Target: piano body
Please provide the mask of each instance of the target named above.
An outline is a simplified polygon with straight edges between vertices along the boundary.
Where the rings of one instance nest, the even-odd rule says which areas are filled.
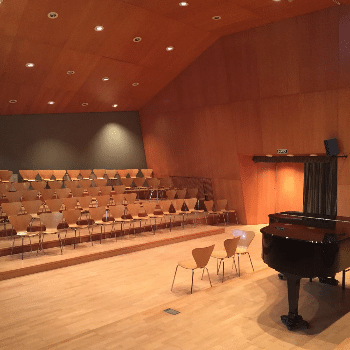
[[[308,323],[298,314],[298,303],[301,278],[330,277],[343,270],[343,288],[345,283],[345,270],[350,267],[350,218],[344,217],[338,217],[334,220],[328,217],[312,216],[297,212],[284,212],[269,215],[269,225],[261,229],[262,235],[262,258],[268,266],[283,274],[287,280],[289,309],[289,314],[280,317],[289,330],[308,327]]]

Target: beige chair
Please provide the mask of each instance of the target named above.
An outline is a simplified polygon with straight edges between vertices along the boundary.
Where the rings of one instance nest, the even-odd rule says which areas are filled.
[[[10,182],[10,179],[13,173],[12,171],[8,170],[0,170],[0,182]]]
[[[73,210],[77,209],[77,199],[76,197],[72,197],[70,198],[63,198],[63,205],[65,206],[65,210]]]
[[[206,224],[208,224],[208,222],[207,218],[210,216],[215,216],[217,215],[213,210],[214,201],[212,200],[208,200],[210,201],[204,201],[205,211],[205,216]]]
[[[22,200],[22,196],[23,196],[25,192],[28,192],[25,190],[21,190],[23,191],[8,192],[4,192],[4,194],[8,202],[18,202]]]
[[[88,187],[87,189],[88,195],[94,197],[92,198],[96,198],[98,197],[100,192],[100,188],[98,187]]]
[[[116,195],[119,194],[124,194],[125,190],[125,186],[123,185],[119,185],[117,186],[113,186],[113,190]]]
[[[207,271],[211,287],[212,286],[209,274],[207,267],[207,265],[214,248],[214,245],[202,248],[196,248],[192,250],[192,253],[193,259],[179,262],[177,265],[175,272],[171,289],[172,291],[174,283],[178,267],[180,266],[186,269],[190,269],[192,270],[192,274],[191,293],[192,295],[193,286],[193,282],[194,270],[199,268],[203,269],[202,278],[203,278],[204,269],[206,269]]]
[[[45,181],[33,181],[35,182],[31,182],[31,187],[35,190],[39,191],[40,193],[45,189],[47,184],[46,183]]]
[[[128,223],[129,223],[129,227],[128,236],[130,233],[130,229],[131,225],[133,222],[132,218],[127,218],[126,213],[126,208],[125,206],[121,204],[117,204],[117,205],[109,207],[109,209],[110,213],[114,220],[114,223],[117,224],[119,223],[121,226],[121,235],[124,236],[123,224],[124,226]],[[116,232],[113,225],[113,230]],[[116,233],[115,234],[115,238],[117,238]]]
[[[104,187],[100,187],[101,195],[106,195],[110,196],[112,191],[112,186],[102,186]]]
[[[75,181],[79,180],[80,170],[67,170],[67,173],[71,181]]]
[[[19,215],[9,216],[9,221],[12,226],[16,232],[16,235],[12,235],[13,241],[11,252],[11,256],[13,253],[13,251],[15,243],[15,238],[19,236],[22,240],[22,259],[23,261],[24,249],[24,240],[27,236],[29,239],[31,253],[32,251],[32,245],[31,238],[36,236],[40,236],[40,232],[27,232],[28,228],[30,225],[32,218],[30,214],[25,214],[27,215]]]
[[[57,197],[60,199],[68,198],[69,197],[71,193],[71,189],[67,188],[59,188],[61,189],[57,189],[56,192]]]
[[[140,227],[140,232],[142,232],[142,222],[146,222],[149,219],[146,213],[142,216],[140,216],[140,214],[142,211],[142,209],[139,203],[136,203],[132,204],[128,204],[127,207],[127,211],[129,215],[131,215],[133,222],[137,222],[138,220]],[[135,225],[134,227],[134,235],[135,233]]]
[[[24,182],[25,181],[35,181],[36,175],[39,173],[35,170],[19,170],[19,173],[22,177]]]
[[[159,195],[160,180],[156,178],[149,178],[145,180],[150,192],[149,196],[149,200],[150,198],[151,200],[154,195],[155,192],[156,196],[155,197],[158,201]]]
[[[53,170],[53,174],[56,180],[61,181],[63,180],[65,175],[66,175],[66,170]]]
[[[61,235],[62,229],[58,229],[58,225],[62,222],[63,217],[63,213],[59,212],[52,212],[50,213],[41,213],[39,216],[41,222],[45,227],[45,231],[40,231],[42,238],[41,242],[43,242],[43,239],[44,235],[42,234],[57,234],[61,251],[61,254],[63,254],[63,244],[61,239]]]
[[[74,187],[74,189],[78,187],[79,183],[78,181],[66,181],[64,182],[65,188],[73,189]]]
[[[12,187],[14,187],[16,191],[27,191],[30,186],[30,183],[28,182],[23,182],[19,183],[17,182],[13,182],[12,185]]]
[[[166,225],[167,225],[167,220],[165,219],[169,218],[169,227],[171,232],[171,223],[172,223],[171,219],[173,215],[173,213],[170,213],[171,200],[162,200],[158,202],[158,204],[162,211],[164,220]]]
[[[82,197],[84,194],[84,188],[71,188],[71,191],[72,197]]]
[[[132,178],[136,178],[137,175],[139,171],[139,169],[127,169],[128,171],[129,176]]]
[[[133,182],[133,178],[124,178],[124,177],[120,179],[122,183],[125,187],[126,190],[130,190],[132,187]]]
[[[96,197],[97,207],[103,207],[107,210],[109,206],[111,200],[109,195],[101,195]]]
[[[80,188],[84,188],[82,189],[86,190],[91,187],[92,181],[93,180],[87,179],[81,179],[83,180],[79,180],[79,184]]]
[[[78,229],[79,232],[79,243],[80,241],[80,229],[85,228],[89,227],[86,225],[82,225],[78,223],[81,216],[81,211],[78,209],[74,209],[72,210],[67,210],[63,212],[63,216],[65,221],[68,226],[68,229],[73,230],[74,230],[74,248],[75,250],[77,237],[76,233]],[[89,229],[90,240],[93,246],[92,237]]]
[[[39,198],[39,191],[35,190],[30,190],[25,192],[24,191],[22,198],[22,202],[27,201],[33,201]]]
[[[40,199],[44,201],[49,200],[47,199],[52,199],[56,198],[55,191],[54,189],[44,189],[40,191]]]
[[[112,200],[113,198],[114,205],[124,204],[125,199],[125,195],[123,194],[115,194],[117,195],[112,195]]]
[[[131,204],[135,203],[137,196],[137,194],[135,193],[127,193],[123,195],[125,196],[124,197],[127,203],[127,204]]]
[[[104,174],[105,176],[106,170],[104,169],[93,169],[93,173],[94,173],[97,179],[104,179]]]
[[[51,179],[53,175],[53,170],[38,170],[39,176],[41,177],[42,181],[46,181],[47,182],[51,181]]]
[[[100,188],[107,186],[107,182],[108,180],[104,178],[103,179],[99,178],[95,179],[92,181],[94,182],[96,187],[102,187]]]
[[[179,189],[177,190],[176,191],[176,197],[179,199],[185,199],[187,190],[185,189]]]
[[[55,189],[53,190],[61,189],[63,186],[63,181],[57,180],[52,180],[54,181],[50,181],[48,185],[49,185],[50,189]]]
[[[164,216],[161,211],[161,209],[159,210],[159,214],[157,214],[156,209],[157,205],[156,201],[144,201],[142,204],[143,207],[147,215],[151,222],[151,230],[152,228],[154,235],[155,233],[157,228],[157,224],[159,224],[161,223]],[[152,224],[152,222],[154,219],[154,224]]]
[[[236,274],[237,272],[237,268],[235,262],[234,256],[235,256],[236,249],[240,239],[240,237],[233,237],[235,238],[226,239],[224,242],[224,246],[225,250],[214,250],[210,256],[217,259],[217,273],[218,275],[220,268],[222,262],[223,267],[223,271],[222,282],[224,281],[224,263],[225,259],[230,258],[232,257],[236,270]],[[220,260],[220,264],[218,263]]]
[[[45,203],[48,208],[50,212],[58,212],[62,211],[63,199],[49,199],[45,200]]]
[[[222,199],[220,200],[216,200],[215,203],[215,209],[218,214],[218,215],[222,215],[225,223],[226,225],[229,221],[229,213],[234,213],[235,217],[236,224],[238,224],[237,215],[235,210],[227,210],[227,199]],[[226,218],[225,220],[225,216],[226,214]]]
[[[82,210],[82,212],[87,213],[89,212],[91,205],[91,203],[93,199],[91,196],[84,196],[82,197],[77,197],[78,202]]]
[[[18,215],[21,211],[22,210],[22,206],[21,202],[17,201],[18,202],[13,202],[5,203],[7,202],[1,203],[2,212],[3,211],[4,213],[2,214],[6,214],[7,217],[10,216]]]
[[[243,255],[248,254],[253,271],[254,271],[254,269],[250,255],[248,249],[255,236],[255,232],[253,231],[245,231],[236,229],[232,231],[233,236],[236,237],[240,237],[239,243],[235,253],[238,257],[238,273],[240,277],[240,255]]]
[[[80,174],[82,177],[82,179],[90,179],[91,171],[92,170],[80,170]]]
[[[195,228],[196,227],[197,219],[197,215],[205,212],[203,211],[205,210],[200,210],[196,209],[197,201],[198,201],[197,198],[188,198],[190,199],[185,199],[184,201],[188,209],[188,214],[194,214],[193,224]]]
[[[175,215],[178,216],[182,217],[182,223],[181,223],[183,230],[184,228],[184,216],[185,216],[187,212],[182,210],[183,205],[184,203],[184,199],[174,199],[173,201],[172,199],[172,204],[175,210]]]
[[[128,174],[128,169],[118,169],[117,172],[120,178],[126,178]]]
[[[43,208],[43,202],[40,200],[33,200],[31,201],[23,201],[22,204],[26,213],[31,215],[33,219],[38,218],[39,218],[39,213],[41,213]]]
[[[170,200],[171,200],[175,199],[176,191],[177,190],[167,190],[166,193],[166,197]]]
[[[137,177],[133,179],[136,187],[137,193],[137,198],[140,199],[140,195],[142,191],[143,192],[147,191],[147,187],[145,187],[145,185],[146,179],[143,177]]]
[[[92,225],[89,225],[89,230],[91,230],[91,235],[92,237],[94,225],[95,226],[100,226],[100,245],[102,242],[102,237],[103,233],[105,238],[106,237],[105,226],[109,224],[113,224],[114,218],[108,216],[108,213],[105,207],[101,206],[100,207],[90,208],[89,210],[90,216],[94,222]]]
[[[116,175],[117,171],[116,169],[106,169],[106,174],[109,180],[110,179],[116,179]]]
[[[143,177],[147,178],[151,178],[153,174],[153,169],[141,169],[141,171],[143,175]]]

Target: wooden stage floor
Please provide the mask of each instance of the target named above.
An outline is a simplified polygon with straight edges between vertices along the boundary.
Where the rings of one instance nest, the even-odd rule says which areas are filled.
[[[170,289],[177,262],[189,258],[193,248],[206,246],[215,243],[217,250],[222,247],[224,239],[231,237],[234,226],[217,226],[224,232],[198,238],[106,258],[48,271],[0,281],[0,346],[1,350],[26,349],[45,350],[82,349],[192,350],[227,350],[295,349],[330,350],[350,335],[350,285],[343,292],[340,286],[336,287],[322,285],[316,281],[311,283],[306,279],[302,279],[299,308],[300,314],[311,324],[308,330],[289,332],[280,321],[280,316],[288,310],[286,282],[278,279],[277,272],[267,267],[261,259],[261,226],[239,226],[239,228],[255,230],[256,236],[250,248],[255,271],[252,271],[248,258],[241,257],[241,277],[237,276],[230,263],[225,264],[225,281],[221,282],[222,274],[216,275],[216,259],[210,259],[208,267],[213,286],[211,289],[207,275],[201,281],[201,271],[194,271],[194,293],[190,295],[191,271],[179,268],[173,290]],[[98,242],[91,248],[86,242],[78,248],[82,250],[105,249],[111,243],[107,240],[101,246]],[[45,259],[61,258],[58,252],[45,254]],[[36,259],[35,254],[26,254],[23,264]],[[169,307],[181,312],[174,316],[163,311]],[[69,247],[62,256],[76,253]],[[16,263],[22,264],[22,260],[18,257]],[[116,245],[127,244],[119,240]],[[145,241],[149,237],[138,237]],[[1,266],[8,264],[1,261]]]

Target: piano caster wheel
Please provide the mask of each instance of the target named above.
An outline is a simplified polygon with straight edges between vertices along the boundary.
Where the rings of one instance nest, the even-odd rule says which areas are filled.
[[[281,318],[282,323],[285,325],[286,325],[287,329],[291,331],[299,329],[301,330],[304,329],[308,329],[309,327],[309,325],[307,321],[303,320],[302,316],[300,315],[282,315]]]
[[[284,275],[281,273],[279,273],[278,276],[279,279],[282,280],[284,279]]]

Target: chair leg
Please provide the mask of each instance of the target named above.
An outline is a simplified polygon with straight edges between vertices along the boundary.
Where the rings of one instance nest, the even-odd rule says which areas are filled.
[[[207,267],[204,268],[208,271],[207,272],[208,276],[211,287],[212,287],[212,285],[210,277],[209,272]]]
[[[177,265],[174,276],[171,289],[172,291],[173,287],[173,286],[175,279],[177,271],[179,265]]]
[[[22,235],[21,239],[22,237],[22,261],[23,259],[23,244],[24,238]]]
[[[191,293],[192,295],[193,287],[193,281],[194,271],[192,268],[192,278],[191,289]]]
[[[60,234],[60,232],[58,232],[58,236],[61,252],[62,255],[63,253],[63,248],[61,239]]]
[[[224,280],[224,259],[222,259],[223,267],[223,271],[222,284]]]
[[[235,260],[234,254],[233,256],[233,260],[232,269],[234,264],[236,272],[238,274],[236,265]]]
[[[238,258],[238,274],[240,278],[240,254],[237,254]]]
[[[253,271],[254,271],[254,269],[251,258],[249,252],[247,252],[247,253],[249,257],[250,261]]]

